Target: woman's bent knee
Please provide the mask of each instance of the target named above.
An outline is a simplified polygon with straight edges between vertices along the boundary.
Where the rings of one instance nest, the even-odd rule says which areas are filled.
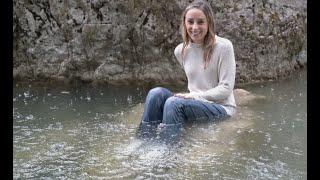
[[[182,99],[179,97],[171,96],[173,97],[169,97],[166,101],[164,107],[165,108],[171,109],[179,107],[182,105]]]
[[[167,88],[159,87],[154,87],[156,88],[151,88],[153,89],[149,90],[148,95],[152,95],[152,96],[156,95],[160,95],[168,92],[170,90],[165,89]]]
[[[163,123],[168,125],[171,124],[178,124],[183,123],[184,119],[184,115],[182,110],[183,106],[183,101],[184,99],[177,97],[171,97],[167,99],[164,105],[163,119]]]

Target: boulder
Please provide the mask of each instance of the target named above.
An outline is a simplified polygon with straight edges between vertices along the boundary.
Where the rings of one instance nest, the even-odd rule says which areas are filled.
[[[174,84],[178,82],[182,84],[186,83],[186,76],[173,55],[174,49],[182,40],[179,30],[181,13],[189,2],[181,0],[163,1],[137,0],[133,1],[117,0],[93,0],[89,1],[81,0],[56,1],[50,0],[33,1],[27,0],[13,0],[13,79],[24,81],[68,80],[79,79],[86,82],[126,83],[165,83]],[[209,0],[215,15],[215,27],[218,35],[230,39],[234,46],[237,67],[236,78],[236,84],[262,81],[284,77],[307,64],[307,4],[307,0],[291,0],[275,1],[267,0],[259,1],[243,0],[235,1],[231,0],[217,1]]]

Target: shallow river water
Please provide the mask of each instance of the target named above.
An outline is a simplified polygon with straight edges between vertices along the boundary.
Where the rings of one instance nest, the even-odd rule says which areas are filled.
[[[124,87],[103,87],[91,88],[80,84],[70,87],[36,87],[32,85],[23,86],[18,84],[14,84],[13,91],[13,179],[20,179],[187,179],[306,179],[307,175],[307,77],[306,69],[285,80],[245,86],[244,89],[256,94],[266,96],[265,100],[257,100],[239,108],[236,117],[217,123],[190,124],[185,126],[182,137],[178,143],[173,145],[166,145],[151,141],[143,141],[136,138],[135,134],[140,120],[147,89],[138,86]],[[185,87],[171,87],[177,91]]]

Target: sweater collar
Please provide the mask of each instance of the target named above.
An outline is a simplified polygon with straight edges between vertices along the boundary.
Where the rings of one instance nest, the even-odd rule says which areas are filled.
[[[193,43],[190,39],[189,44],[189,46],[193,48],[202,48],[202,44]],[[218,43],[217,42],[218,35],[215,35],[215,39],[216,39],[214,44]]]
[[[192,43],[194,42],[189,41],[189,46],[193,48],[202,48],[202,44]]]

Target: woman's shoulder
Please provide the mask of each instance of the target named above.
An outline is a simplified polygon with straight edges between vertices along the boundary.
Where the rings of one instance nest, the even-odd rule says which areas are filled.
[[[177,45],[174,51],[174,54],[181,65],[182,65],[182,51],[183,43],[179,43],[181,44]]]
[[[222,37],[221,37],[217,35],[216,36],[216,45],[219,47],[232,47],[233,46],[231,41],[229,39]]]
[[[182,49],[183,45],[183,43],[181,43],[177,45],[175,49]]]
[[[177,54],[179,53],[180,54],[182,50],[183,44],[184,43],[182,43],[178,44],[175,48],[174,53]]]

